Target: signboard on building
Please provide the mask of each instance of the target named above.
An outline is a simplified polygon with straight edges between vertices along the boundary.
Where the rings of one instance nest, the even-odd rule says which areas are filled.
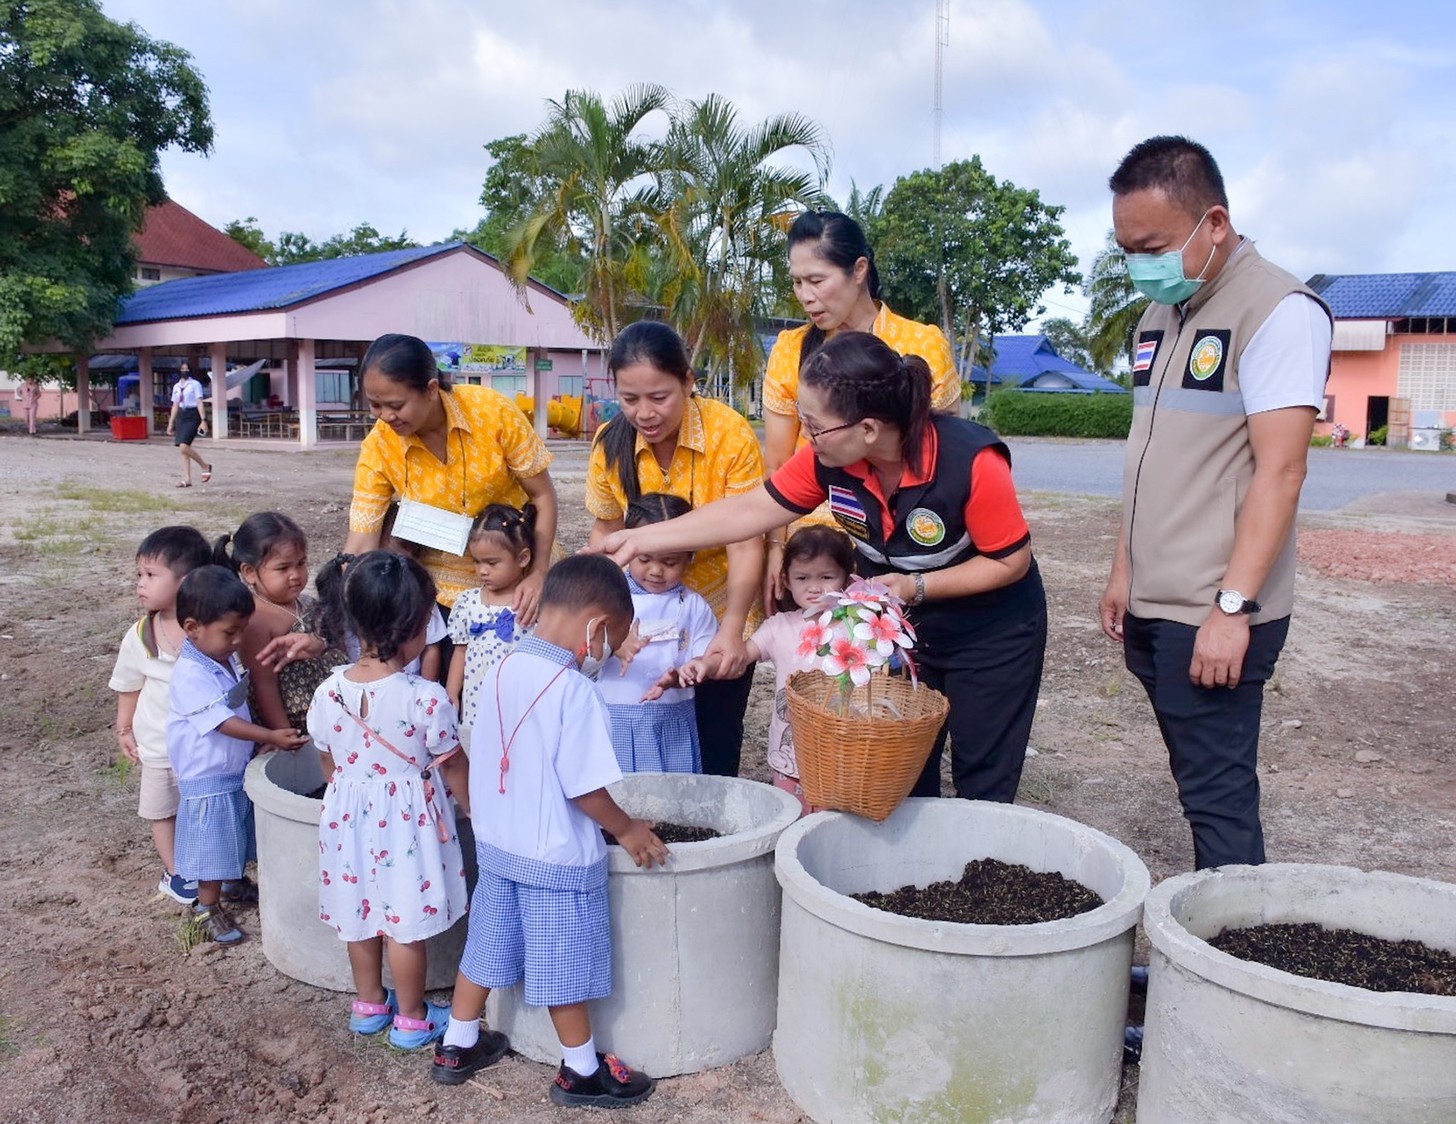
[[[523,346],[451,342],[430,342],[429,346],[435,356],[438,370],[451,373],[501,375],[525,374],[527,370],[526,362],[527,348]]]

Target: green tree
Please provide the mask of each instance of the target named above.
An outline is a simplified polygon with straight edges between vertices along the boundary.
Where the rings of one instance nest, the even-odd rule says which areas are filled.
[[[250,216],[244,220],[234,219],[223,228],[223,232],[231,238],[260,257],[271,265],[276,264],[277,248],[273,242],[269,241],[259,225],[255,216]]]
[[[1131,362],[1134,332],[1149,301],[1134,288],[1127,271],[1125,254],[1118,245],[1113,232],[1109,231],[1103,248],[1094,259],[1083,291],[1090,301],[1086,324],[1089,354],[1100,367],[1111,368],[1118,358],[1125,357]]]
[[[1042,323],[1041,330],[1059,356],[1087,370],[1106,376],[1111,375],[1111,365],[1099,365],[1092,357],[1085,327],[1064,316],[1047,320]]]
[[[665,208],[654,176],[663,169],[663,145],[640,138],[639,129],[652,114],[669,111],[673,100],[664,86],[640,83],[625,90],[608,105],[593,91],[570,90],[561,101],[549,101],[548,119],[529,142],[539,166],[538,198],[525,221],[513,232],[505,253],[507,271],[524,296],[526,280],[546,254],[557,249],[583,254],[587,263],[575,312],[583,326],[610,340],[624,324],[629,301],[642,298],[651,270],[657,217]]]
[[[942,325],[953,342],[959,340],[962,367],[981,337],[1016,331],[1042,310],[1040,296],[1057,284],[1067,292],[1082,279],[1059,220],[1065,208],[1043,204],[1037,191],[995,179],[975,157],[897,179],[886,197],[875,226],[877,264],[886,298],[897,311]]]
[[[515,240],[547,189],[535,151],[523,133],[490,141],[485,147],[494,161],[487,173],[480,200],[488,213],[473,229],[454,231],[451,241],[466,241],[505,262]],[[586,259],[579,249],[569,250],[558,235],[543,231],[536,240],[531,276],[561,292],[573,296],[580,293],[587,265]]]
[[[341,258],[417,247],[421,244],[410,238],[406,230],[394,237],[381,234],[372,224],[366,222],[356,225],[349,233],[332,236],[321,243],[316,243],[300,232],[280,232],[272,264],[288,265],[311,261]]]
[[[0,365],[14,362],[23,345],[55,339],[81,350],[111,331],[119,300],[130,291],[136,263],[134,240],[148,208],[165,200],[158,153],[172,146],[188,152],[209,152],[213,137],[205,85],[186,52],[167,42],[151,39],[139,26],[107,19],[96,0],[28,0],[7,5],[0,15]]]
[[[757,372],[764,360],[755,321],[773,308],[775,267],[786,258],[785,231],[802,210],[825,202],[821,184],[828,172],[829,150],[819,125],[798,114],[779,114],[748,128],[741,124],[734,104],[716,94],[690,103],[673,121],[666,143],[658,220],[668,248],[667,284],[660,295],[670,318],[684,334],[694,368],[706,363],[729,372]],[[800,149],[812,160],[813,172],[776,163],[785,152]]]

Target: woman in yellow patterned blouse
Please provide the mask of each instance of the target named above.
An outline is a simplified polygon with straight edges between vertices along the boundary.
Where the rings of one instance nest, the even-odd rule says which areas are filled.
[[[763,464],[757,437],[743,417],[726,404],[696,396],[686,349],[675,331],[663,323],[644,321],[628,326],[614,341],[608,360],[623,411],[598,432],[587,469],[586,506],[596,520],[591,537],[593,544],[622,527],[627,504],[644,493],[671,493],[699,506],[727,496],[753,492],[763,481]],[[763,539],[756,536],[741,542],[698,552],[684,575],[684,584],[707,599],[719,620],[719,631],[708,651],[722,654],[721,677],[697,687],[695,702],[704,771],[713,775],[737,775],[745,713],[754,670],[743,640],[758,624],[757,602],[763,574]]]
[[[869,331],[902,355],[919,355],[931,369],[933,410],[956,413],[960,398],[960,383],[951,348],[941,328],[900,317],[879,300],[879,283],[872,250],[857,222],[842,213],[810,211],[798,216],[788,232],[790,275],[796,296],[811,323],[781,332],[769,356],[766,367],[763,394],[767,472],[772,475],[807,441],[801,429],[797,408],[800,369],[828,338],[843,330]],[[784,530],[769,534],[768,582],[779,574]],[[826,512],[810,519],[833,525]]]
[[[524,624],[533,623],[556,532],[558,501],[548,467],[553,458],[520,409],[493,389],[475,386],[451,387],[427,344],[412,335],[388,334],[374,341],[361,364],[364,398],[378,421],[363,442],[358,456],[345,553],[360,554],[378,547],[388,506],[395,499],[407,499],[472,519],[490,503],[504,503],[520,509],[528,501],[536,506],[536,534],[530,569],[518,589],[515,610]],[[421,547],[418,557],[436,582],[440,602],[447,610],[463,590],[479,585],[470,556]]]

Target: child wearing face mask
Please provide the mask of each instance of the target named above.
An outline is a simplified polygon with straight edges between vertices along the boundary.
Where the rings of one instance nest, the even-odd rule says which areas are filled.
[[[498,1030],[481,1031],[480,1020],[490,988],[524,984],[524,1002],[549,1008],[564,1060],[548,1092],[554,1103],[569,1106],[615,1107],[644,1101],[654,1089],[651,1079],[595,1049],[587,1003],[613,991],[605,829],[642,867],[665,861],[668,851],[648,823],[624,813],[606,789],[622,776],[613,752],[606,709],[594,684],[583,674],[600,666],[629,633],[634,609],[625,576],[609,559],[581,554],[559,562],[547,573],[535,630],[486,672],[470,746],[469,803],[475,831],[479,878],[470,906],[468,937],[456,981],[449,1023],[434,1056],[432,1080],[456,1086],[503,1055],[508,1045]]]
[[[653,689],[663,677],[689,661],[703,656],[717,632],[717,619],[706,600],[683,584],[682,577],[693,557],[692,552],[673,552],[635,557],[626,568],[636,619],[635,635],[605,666],[597,683],[610,714],[613,746],[623,772],[702,772],[702,761],[692,685],[679,685],[660,692]],[[627,529],[662,522],[690,512],[692,504],[670,493],[646,493],[626,507],[624,522]]]

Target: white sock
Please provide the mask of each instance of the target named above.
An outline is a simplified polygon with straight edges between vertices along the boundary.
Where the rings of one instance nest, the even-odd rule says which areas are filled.
[[[478,1041],[480,1033],[480,1025],[479,1020],[463,1020],[457,1019],[451,1014],[441,1045],[468,1048],[475,1046]]]
[[[585,1043],[579,1046],[571,1047],[562,1044],[563,1060],[574,1072],[583,1077],[590,1077],[597,1071],[599,1064],[595,1048],[594,1037],[589,1037]]]

